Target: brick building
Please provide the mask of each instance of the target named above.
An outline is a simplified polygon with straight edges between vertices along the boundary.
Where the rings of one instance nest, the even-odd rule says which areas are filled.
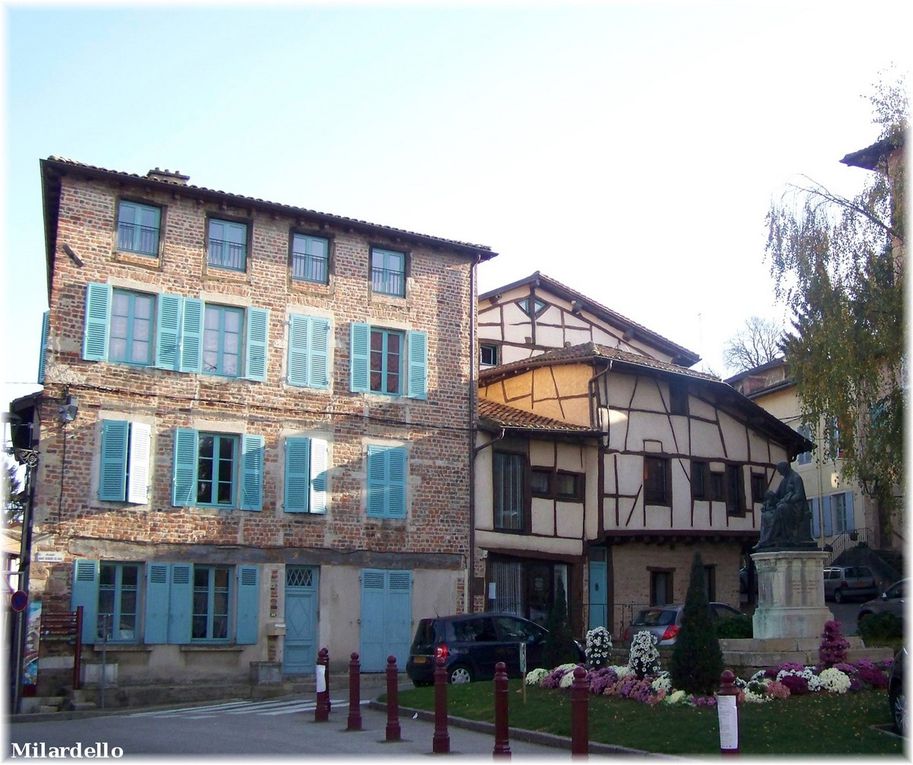
[[[312,673],[316,650],[325,645],[340,664],[358,650],[364,671],[381,671],[390,653],[405,663],[414,615],[465,610],[469,524],[476,265],[496,255],[491,249],[190,185],[184,174],[155,170],[142,177],[52,157],[42,161],[49,301],[40,373],[45,390],[30,402],[40,435],[31,590],[48,611],[83,605],[90,664],[104,640],[108,663],[117,664],[118,684],[185,684],[247,679],[252,666],[279,666],[284,674]],[[55,675],[50,659],[39,667],[39,689]]]

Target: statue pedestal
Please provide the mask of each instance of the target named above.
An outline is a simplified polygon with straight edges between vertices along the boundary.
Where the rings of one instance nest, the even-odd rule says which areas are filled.
[[[832,612],[826,607],[824,598],[823,571],[827,553],[816,550],[784,550],[755,553],[751,555],[756,567],[758,578],[758,602],[753,617],[753,634],[755,639],[784,638],[821,638],[825,622],[834,618]]]

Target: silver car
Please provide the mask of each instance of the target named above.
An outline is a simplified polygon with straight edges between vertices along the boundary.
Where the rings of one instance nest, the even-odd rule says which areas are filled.
[[[857,624],[861,624],[863,620],[869,616],[884,613],[892,613],[903,621],[905,606],[905,592],[909,579],[903,579],[893,584],[878,597],[863,603],[858,610]]]
[[[684,604],[670,604],[642,609],[624,631],[623,639],[628,643],[637,632],[647,631],[654,635],[657,646],[669,646],[674,645],[681,628]],[[724,603],[716,602],[709,602],[713,622],[742,615],[740,611]]]
[[[851,598],[860,599],[869,598],[878,594],[878,588],[876,579],[872,571],[868,566],[841,566],[831,567],[823,569],[824,583],[824,594],[826,600],[832,599],[837,603],[843,603]]]

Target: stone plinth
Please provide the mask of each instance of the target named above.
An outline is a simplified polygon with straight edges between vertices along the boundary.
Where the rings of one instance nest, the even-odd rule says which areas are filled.
[[[753,617],[753,634],[755,639],[786,638],[814,638],[820,640],[825,622],[834,618],[832,612],[826,607],[824,598],[823,569],[827,554],[818,550],[783,550],[752,554],[758,577],[758,602]]]

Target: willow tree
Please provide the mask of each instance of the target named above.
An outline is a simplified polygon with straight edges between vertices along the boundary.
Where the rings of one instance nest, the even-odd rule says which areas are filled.
[[[766,250],[774,279],[776,297],[789,309],[791,325],[782,342],[784,355],[799,395],[804,423],[813,427],[823,419],[830,426],[825,429],[825,443],[818,445],[826,458],[842,457],[845,477],[858,480],[864,492],[877,501],[883,531],[891,531],[893,511],[898,507],[903,475],[903,404],[902,375],[904,340],[904,286],[903,151],[907,117],[906,93],[902,80],[888,86],[878,85],[872,99],[874,120],[883,129],[870,154],[876,157],[900,157],[898,161],[873,163],[860,193],[852,199],[841,197],[816,184],[794,189],[786,202],[772,205],[767,217],[769,232]]]

